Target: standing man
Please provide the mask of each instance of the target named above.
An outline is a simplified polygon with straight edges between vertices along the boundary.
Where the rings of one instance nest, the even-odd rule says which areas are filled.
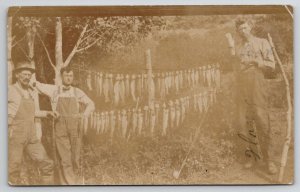
[[[50,97],[52,105],[52,109],[59,114],[59,118],[55,125],[56,141],[56,145],[60,164],[59,177],[60,182],[64,185],[68,185],[79,184],[78,179],[75,175],[75,172],[79,170],[80,146],[81,141],[80,134],[80,117],[87,119],[92,111],[94,111],[95,107],[93,102],[83,91],[78,88],[72,86],[74,75],[73,71],[70,67],[66,67],[61,69],[62,85],[55,85],[43,84],[36,81],[36,88],[42,93]],[[82,112],[80,111],[82,104],[86,109]]]
[[[245,152],[245,154],[252,153],[250,156],[255,158],[249,158],[245,166],[247,168],[252,168],[254,159],[264,159],[267,165],[267,169],[270,174],[274,174],[277,172],[277,168],[274,162],[275,155],[274,154],[274,149],[276,142],[272,136],[272,130],[269,124],[269,109],[267,95],[268,97],[268,86],[264,76],[265,73],[274,71],[275,67],[275,60],[269,42],[265,39],[254,36],[251,31],[253,25],[249,22],[238,20],[236,24],[237,33],[241,39],[241,46],[237,50],[237,55],[240,59],[240,63],[237,67],[238,72],[237,76],[238,90],[238,106],[239,124],[240,128],[247,131],[240,135],[243,138],[252,138],[252,144],[246,139],[245,142],[248,142],[248,147]],[[258,152],[253,152],[253,144],[254,142]]]
[[[9,184],[14,185],[22,185],[20,175],[22,162],[24,154],[28,154],[31,159],[35,161],[38,168],[41,174],[41,184],[49,185],[53,183],[53,161],[48,156],[41,142],[37,137],[34,121],[34,117],[55,117],[54,113],[46,111],[36,111],[34,99],[38,98],[36,93],[29,85],[30,80],[36,69],[28,62],[20,62],[16,67],[14,71],[16,79],[16,83],[8,87],[8,111],[9,145],[8,153],[9,153],[8,161],[9,167]]]

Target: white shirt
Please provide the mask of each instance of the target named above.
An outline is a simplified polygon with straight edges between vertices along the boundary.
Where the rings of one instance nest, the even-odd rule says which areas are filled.
[[[19,89],[21,91],[25,98],[31,98],[35,101],[38,100],[38,92],[34,90],[30,89],[23,89],[19,83],[15,83],[14,85],[10,85],[8,88],[8,116],[10,120],[8,121],[11,121],[16,115],[20,105],[22,97],[18,91],[17,89]],[[35,109],[35,117],[46,117],[47,113],[47,111],[41,111],[36,108]]]
[[[84,112],[84,116],[88,117],[93,110],[94,112],[95,108],[94,103],[81,89],[74,87],[71,86],[70,89],[66,90],[65,91],[63,86],[61,86],[48,84],[44,84],[39,82],[36,82],[36,88],[42,93],[50,97],[53,111],[54,110],[56,110],[58,98],[61,97],[76,97],[77,101],[80,103],[84,104],[86,107],[85,111]],[[75,93],[76,91],[76,95]]]

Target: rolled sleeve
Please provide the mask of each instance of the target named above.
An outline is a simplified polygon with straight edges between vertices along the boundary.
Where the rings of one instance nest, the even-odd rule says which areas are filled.
[[[83,115],[85,116],[89,116],[91,112],[93,112],[95,110],[95,106],[93,101],[81,90],[77,88],[76,89],[78,102],[79,102],[85,105],[86,107],[86,108]]]
[[[57,86],[56,85],[46,84],[38,82],[36,82],[36,88],[39,92],[48,96],[49,97],[53,97],[54,93],[57,89]]]
[[[264,39],[262,43],[262,54],[264,62],[264,65],[272,68],[275,69],[275,61],[271,46],[269,42],[265,39]]]
[[[15,116],[19,107],[21,100],[21,98],[13,86],[9,86],[8,91],[8,117],[11,119],[13,119]]]

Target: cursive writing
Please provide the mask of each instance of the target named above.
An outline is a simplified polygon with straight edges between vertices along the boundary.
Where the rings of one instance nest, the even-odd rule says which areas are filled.
[[[255,121],[251,121],[251,124],[249,121],[248,124],[252,128],[248,130],[247,134],[238,133],[238,137],[244,141],[249,145],[245,151],[245,156],[250,158],[254,158],[256,161],[261,159],[261,153],[260,146],[258,140],[258,138],[256,134],[256,128],[254,122]],[[254,144],[254,148],[253,146]]]

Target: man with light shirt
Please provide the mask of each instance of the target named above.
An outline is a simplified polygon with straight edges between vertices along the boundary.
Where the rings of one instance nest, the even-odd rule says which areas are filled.
[[[87,119],[92,111],[94,111],[95,107],[93,102],[83,91],[78,88],[72,86],[74,74],[71,68],[67,67],[61,69],[62,85],[56,85],[44,84],[37,82],[34,83],[38,91],[50,97],[53,111],[57,112],[59,114],[59,118],[55,124],[56,142],[56,146],[58,154],[60,166],[59,173],[59,178],[60,184],[71,185],[75,184],[79,184],[75,172],[79,170],[80,146],[79,148],[80,138],[80,124],[81,118]],[[82,112],[81,110],[82,106],[86,109]]]
[[[35,161],[38,168],[41,174],[41,180],[42,184],[53,184],[53,161],[48,156],[40,140],[37,136],[36,128],[34,122],[35,118],[50,117],[55,118],[55,113],[48,111],[42,111],[36,110],[35,101],[38,97],[38,93],[31,88],[29,84],[31,78],[35,70],[34,66],[29,62],[19,62],[14,71],[16,78],[16,83],[8,87],[8,117],[9,139],[9,147],[8,151],[9,155],[8,159],[9,169],[9,184],[14,185],[26,184],[22,182],[22,178],[20,177],[22,161],[26,152],[31,159]]]
[[[272,127],[270,127],[269,118],[268,91],[268,86],[265,78],[265,74],[273,72],[275,68],[275,62],[272,50],[268,40],[254,36],[252,33],[252,22],[239,20],[236,23],[236,29],[238,34],[241,39],[242,43],[240,47],[236,49],[236,54],[239,58],[239,65],[236,67],[239,72],[237,78],[238,86],[239,122],[242,129],[248,127],[248,131],[247,135],[239,135],[241,138],[252,138],[258,150],[254,152],[250,144],[245,153],[250,153],[259,159],[264,159],[267,164],[267,169],[270,174],[274,174],[278,171],[273,159],[275,159],[274,150],[277,141],[274,140]],[[245,168],[252,168],[253,164],[253,158],[245,164]],[[249,139],[245,140],[249,142]]]

